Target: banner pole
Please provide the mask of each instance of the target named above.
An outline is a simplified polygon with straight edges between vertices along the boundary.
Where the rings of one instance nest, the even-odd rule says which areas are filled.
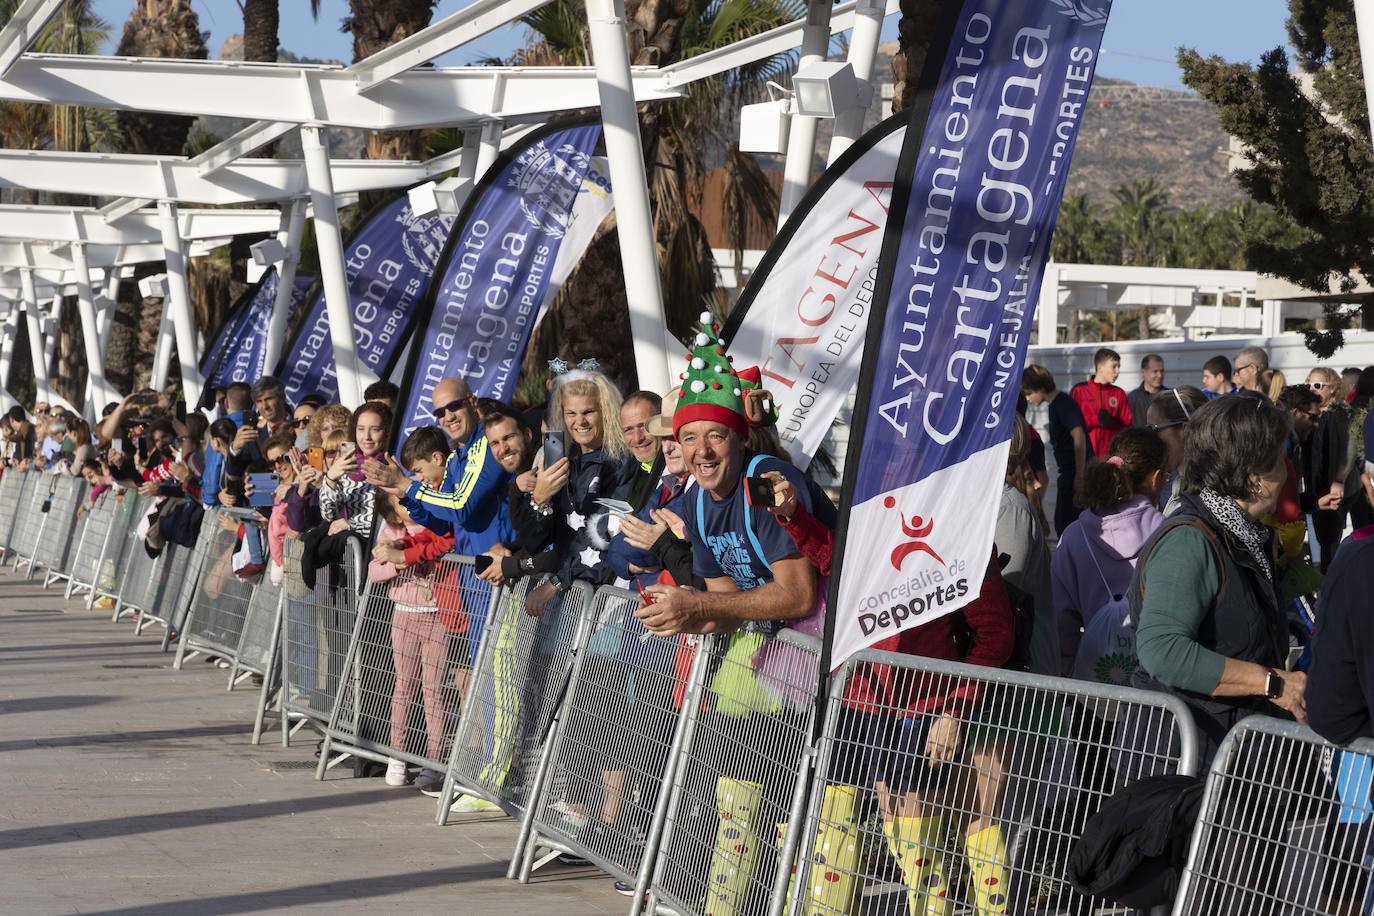
[[[858,0],[848,52],[848,59],[859,85],[868,88],[857,103],[837,115],[827,157],[827,166],[832,165],[862,134],[866,115],[871,101],[873,71],[885,14],[885,0]]]
[[[50,400],[47,377],[47,364],[44,358],[41,322],[32,268],[23,268],[21,272],[21,284],[23,303],[28,331],[30,353],[35,384],[35,400]]]
[[[782,227],[801,200],[810,183],[816,147],[817,119],[795,115],[791,118],[778,215],[778,228]],[[827,0],[810,0],[797,71],[826,59],[830,40],[831,3]]]
[[[170,317],[175,337],[184,395],[187,404],[193,405],[199,403],[202,387],[202,380],[199,368],[199,356],[190,301],[186,258],[179,230],[177,204],[173,201],[158,201],[158,212],[167,271],[167,298],[164,302],[164,315]]]
[[[283,245],[285,252],[283,260],[277,263],[278,284],[265,344],[265,356],[264,365],[269,368],[275,366],[279,360],[283,346],[286,326],[295,289],[295,280],[299,259],[300,242],[303,232],[307,204],[304,199],[296,199],[282,214],[282,227],[278,233],[278,241]]]
[[[345,269],[343,244],[329,163],[329,154],[322,135],[323,129],[316,125],[302,125],[300,130],[318,247],[321,278],[330,328],[330,336],[335,358],[339,398],[344,406],[353,409],[361,405],[363,386],[360,382],[350,293]]]
[[[70,247],[78,294],[78,304],[90,383],[90,401],[101,401],[107,397],[103,354],[100,348],[98,329],[96,320],[94,296],[85,244],[77,242]]]
[[[659,275],[645,167],[624,28],[623,0],[587,0],[586,9],[600,100],[603,131],[615,201],[617,226],[639,386],[650,391],[663,391],[672,384],[665,336],[666,318]]]

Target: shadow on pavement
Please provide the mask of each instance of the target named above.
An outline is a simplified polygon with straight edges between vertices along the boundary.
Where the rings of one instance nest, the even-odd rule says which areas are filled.
[[[236,735],[248,736],[251,732],[251,723],[239,724],[193,727],[189,728],[91,734],[0,742],[0,752],[38,748],[67,748],[97,745],[115,744]]]
[[[77,708],[111,702],[115,697],[96,695],[46,695],[25,698],[0,700],[0,715],[35,712],[45,712]]]

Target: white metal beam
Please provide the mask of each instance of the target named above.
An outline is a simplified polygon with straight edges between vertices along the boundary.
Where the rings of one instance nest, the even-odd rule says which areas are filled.
[[[347,72],[354,75],[358,92],[368,92],[401,74],[478,38],[501,26],[514,21],[547,4],[551,0],[476,0],[451,15],[351,66]]]
[[[286,122],[256,121],[189,160],[201,176],[208,175],[243,157],[247,156],[296,128],[296,124]]]
[[[0,76],[6,74],[23,53],[29,48],[54,17],[62,10],[65,0],[25,0],[0,30]]]
[[[357,93],[354,75],[340,67],[229,61],[190,61],[166,59],[25,54],[0,83],[0,99],[115,109],[390,130],[446,126],[592,107],[598,104],[596,73],[591,67],[556,67],[536,68],[474,67],[412,72],[393,78],[367,95]],[[642,102],[678,97],[679,93],[665,86],[656,68],[637,68],[634,74],[635,98]]]
[[[303,162],[292,160],[239,160],[209,175],[200,175],[198,167],[182,157],[13,150],[0,150],[0,186],[109,197],[130,197],[150,201],[163,200],[212,205],[229,205],[286,200],[308,194]],[[430,175],[423,163],[402,161],[338,160],[332,163],[333,184],[338,195],[405,186],[423,181]],[[118,221],[129,211],[121,201],[111,206],[106,222]]]
[[[127,245],[162,241],[157,210],[142,210],[129,213],[115,225],[110,225],[99,209],[49,206],[0,205],[0,239],[16,239],[53,242],[85,242],[101,245]],[[181,210],[178,227],[184,239],[206,239],[254,233],[276,231],[279,219],[278,213],[270,209]]]
[[[29,266],[45,271],[70,271],[72,264],[69,253],[59,254],[44,246],[15,241],[0,240],[0,268],[19,268]],[[87,247],[88,264],[93,268],[106,268],[118,265],[162,261],[162,247],[159,243],[121,246],[93,245]]]

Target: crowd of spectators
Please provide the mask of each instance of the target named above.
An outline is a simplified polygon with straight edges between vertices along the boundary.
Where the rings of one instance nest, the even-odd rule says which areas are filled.
[[[622,393],[589,359],[573,370],[556,360],[543,407],[523,410],[475,396],[461,377],[440,380],[426,405],[435,423],[397,435],[397,386],[376,382],[355,411],[313,396],[289,405],[281,381],[269,376],[218,391],[209,409],[187,411],[159,392],[140,391],[109,407],[94,430],[69,410],[13,408],[3,429],[7,465],[85,477],[91,502],[134,491],[152,501],[148,543],[194,543],[202,511],[214,505],[247,510],[236,539],[234,575],[282,579],[289,540],[322,557],[355,538],[372,558],[366,573],[389,600],[392,689],[388,741],[403,748],[410,710],[420,702],[428,758],[439,758],[453,693],[466,691],[486,621],[439,598],[434,561],[450,552],[480,558],[478,576],[494,587],[528,581],[524,610],[533,617],[554,613],[574,583],[632,585],[645,599],[624,625],[642,635],[722,634],[746,658],[783,627],[819,634],[837,512],[825,490],[791,463],[775,432],[776,410],[756,371],[728,366],[718,330],[705,315],[680,388]],[[898,633],[877,646],[896,652],[1167,691],[1185,700],[1213,752],[1230,725],[1254,711],[1307,721],[1337,741],[1370,735],[1374,692],[1369,620],[1357,610],[1374,585],[1365,555],[1374,541],[1370,400],[1374,395],[1374,367],[1347,377],[1320,366],[1290,387],[1258,347],[1208,360],[1198,386],[1165,386],[1166,360],[1154,353],[1141,360],[1141,385],[1128,393],[1117,386],[1121,356],[1105,347],[1095,355],[1093,375],[1062,390],[1048,368],[1027,365],[1005,471],[994,546],[975,601],[959,612]],[[839,728],[847,735],[885,734],[892,721],[874,719],[872,708],[905,709],[927,717],[921,730],[901,738],[934,767],[967,752],[981,773],[1000,773],[1006,748],[993,740],[966,747],[967,700],[944,695],[938,681],[898,697],[892,679],[860,672],[848,684]],[[916,837],[894,854],[915,908],[957,872],[931,851],[942,807],[880,753],[847,761],[842,781],[883,786],[881,813],[889,837]],[[1005,901],[985,890],[1007,879],[1007,852],[991,796],[963,829],[978,913],[1005,912]],[[599,798],[563,806],[574,830],[610,826],[621,816],[625,774],[606,769]],[[443,775],[391,759],[385,783],[440,794]],[[709,874],[726,895],[744,892],[721,833]],[[1025,414],[1043,405],[1057,492],[1047,516],[1048,450]],[[1112,724],[1088,716],[1073,725],[1085,741],[1105,741]],[[459,796],[456,810],[482,810],[488,803]],[[747,794],[748,780],[734,780],[731,805]]]

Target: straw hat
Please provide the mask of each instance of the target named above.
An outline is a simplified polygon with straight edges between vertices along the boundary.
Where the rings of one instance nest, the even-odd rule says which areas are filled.
[[[663,398],[662,413],[649,419],[645,425],[646,432],[657,438],[674,438],[672,419],[681,395],[681,386],[674,388]]]

